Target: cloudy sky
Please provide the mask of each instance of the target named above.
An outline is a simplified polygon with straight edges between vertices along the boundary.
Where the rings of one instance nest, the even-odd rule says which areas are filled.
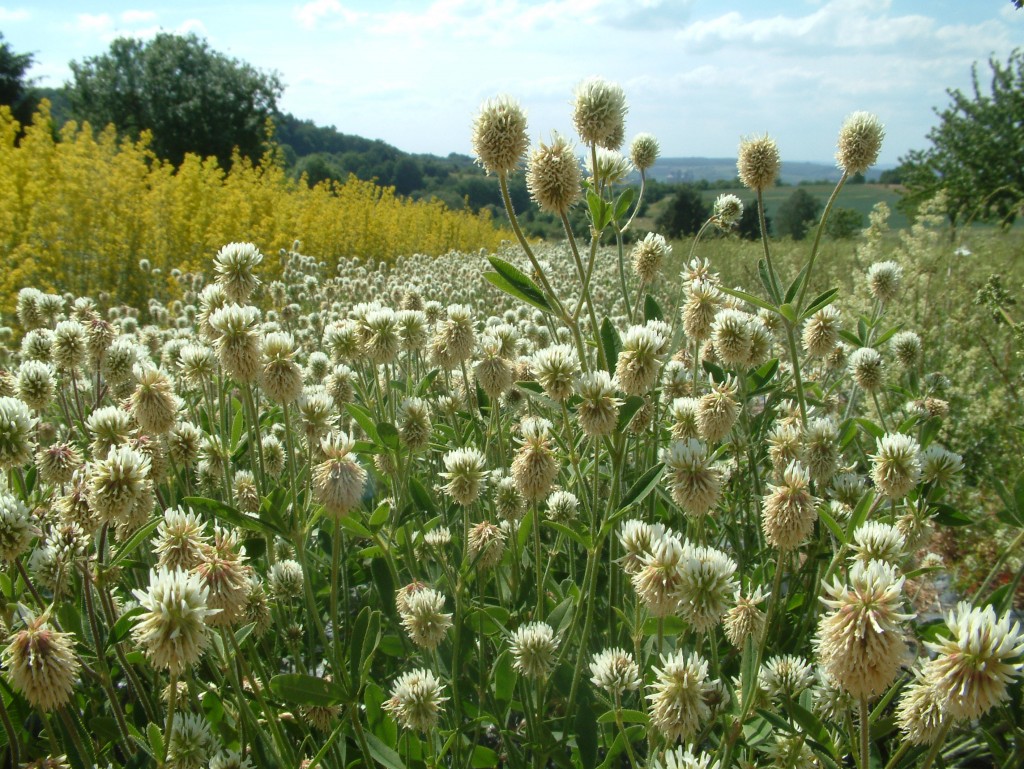
[[[116,36],[150,37],[158,31],[194,32],[206,38],[214,49],[280,75],[285,87],[280,108],[346,132],[384,140],[410,152],[469,153],[469,125],[482,100],[502,92],[516,97],[527,110],[532,138],[547,137],[553,129],[570,134],[569,104],[575,84],[594,74],[622,84],[628,97],[627,134],[649,131],[660,138],[664,155],[733,157],[741,135],[768,132],[778,140],[784,159],[831,162],[836,132],[844,116],[857,109],[875,112],[888,127],[880,162],[893,163],[910,149],[926,147],[925,135],[935,122],[933,108],[947,105],[946,88],[969,88],[972,62],[1006,58],[1016,45],[1024,45],[1024,11],[1015,10],[1010,0],[455,0],[290,0],[121,2],[114,0],[0,0],[0,30],[15,51],[33,53],[38,84],[56,87],[70,77],[68,62],[103,53]]]

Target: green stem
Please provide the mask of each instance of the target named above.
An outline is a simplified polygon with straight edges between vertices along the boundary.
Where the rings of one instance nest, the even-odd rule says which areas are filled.
[[[798,298],[796,306],[798,310],[803,307],[803,303],[810,280],[811,273],[818,252],[821,239],[828,218],[839,193],[849,176],[849,172],[844,170],[843,174],[835,187],[828,200],[816,231],[807,268]]]
[[[757,193],[757,200],[759,221],[762,245],[770,280],[770,285],[773,293],[772,300],[780,304],[783,297],[779,288],[778,281],[771,257],[768,240],[767,229],[764,210],[763,195],[762,191],[758,188]]]
[[[921,765],[920,769],[930,769],[936,758],[938,756],[945,741],[945,738],[952,724],[952,719],[947,717],[941,727],[932,746]]]
[[[619,280],[627,317],[632,324],[633,320],[633,312],[629,297],[629,293],[626,280],[626,276],[624,260],[624,250],[621,232],[616,232],[617,248],[617,256]]]
[[[0,718],[7,736],[7,744],[10,757],[10,766],[15,767],[20,766],[20,755],[18,735],[12,722],[2,697],[0,697]]]
[[[861,697],[859,703],[859,732],[860,744],[861,766],[865,769],[869,769],[870,765],[870,728],[869,717],[870,711],[867,697]]]
[[[162,755],[159,764],[160,768],[166,766],[169,744],[172,738],[172,733],[177,696],[177,685],[178,677],[177,673],[171,673],[168,699],[169,698],[164,734]]]
[[[807,422],[807,410],[800,368],[798,352],[793,325],[788,320],[784,320],[786,330],[788,347],[790,354],[793,371],[794,382],[801,414],[802,427],[806,428]]]

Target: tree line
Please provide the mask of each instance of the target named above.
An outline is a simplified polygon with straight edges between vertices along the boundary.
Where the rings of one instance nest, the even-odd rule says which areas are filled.
[[[29,122],[41,96],[52,99],[55,124],[67,118],[101,127],[112,123],[125,138],[136,140],[146,133],[155,155],[178,165],[188,152],[215,159],[227,170],[238,157],[259,163],[269,152],[296,177],[304,176],[311,185],[328,180],[344,181],[350,175],[394,188],[398,194],[416,198],[437,198],[451,207],[501,211],[498,181],[485,175],[468,156],[453,154],[446,157],[408,154],[384,142],[346,134],[279,111],[277,103],[284,89],[278,73],[264,71],[215,51],[199,36],[161,33],[147,41],[128,38],[115,39],[105,53],[70,63],[73,78],[61,89],[37,89],[27,74],[33,62],[32,54],[16,52],[0,33],[0,104],[7,105],[21,124]],[[906,191],[900,204],[910,216],[921,203],[945,191],[949,222],[954,226],[975,220],[1012,224],[1024,206],[1024,50],[1016,49],[1006,63],[990,58],[987,87],[975,65],[970,91],[947,90],[951,104],[937,114],[940,123],[927,134],[928,147],[908,153],[897,168],[883,172],[880,182],[899,185]],[[650,206],[672,194],[657,223],[670,235],[694,233],[710,212],[700,193],[709,183],[693,185],[648,184]],[[809,192],[797,188],[775,214],[776,235],[804,238],[820,204]],[[530,235],[557,234],[561,224],[532,213],[522,175],[512,183],[511,195]],[[833,213],[831,236],[842,237],[860,227],[858,212],[847,209]],[[757,220],[753,204],[745,206],[751,219],[739,231]]]

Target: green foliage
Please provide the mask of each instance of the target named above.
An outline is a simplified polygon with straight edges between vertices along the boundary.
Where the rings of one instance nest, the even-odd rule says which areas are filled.
[[[804,188],[800,187],[795,190],[779,208],[777,218],[778,234],[783,237],[789,236],[796,240],[802,240],[807,234],[821,210],[821,206],[818,200]]]
[[[149,41],[121,38],[114,40],[107,53],[70,64],[73,74],[70,95],[75,117],[101,128],[113,123],[122,134],[136,140],[144,130],[152,133],[152,149],[160,157],[178,165],[188,153],[216,157],[223,168],[230,165],[234,148],[244,157],[254,160],[262,157],[267,137],[266,126],[283,88],[276,74],[263,73],[246,64],[212,50],[206,42],[193,34],[184,37],[163,32]]]
[[[737,234],[742,238],[746,240],[759,240],[761,236],[759,216],[758,211],[760,208],[756,199],[744,205],[743,213],[737,224]],[[765,218],[765,227],[770,238],[772,234],[772,219],[766,215]]]
[[[657,219],[657,228],[667,237],[677,238],[684,235],[692,235],[697,233],[710,216],[711,210],[697,189],[689,185],[683,185],[678,191],[667,207]]]
[[[35,107],[35,100],[27,74],[33,63],[33,56],[28,53],[15,53],[0,33],[0,105],[9,106],[15,118],[23,124],[28,122]]]
[[[836,207],[831,212],[826,225],[826,234],[833,239],[851,239],[864,227],[864,217],[860,212],[854,209],[842,207]]]
[[[932,145],[924,150],[914,150],[901,159],[904,171],[903,180],[908,189],[907,204],[913,208],[941,191],[946,193],[947,215],[954,226],[967,221],[978,220],[1012,224],[1024,202],[1024,143],[1021,136],[1021,126],[1024,119],[1024,49],[1016,49],[1005,63],[990,58],[991,77],[987,91],[981,84],[976,63],[972,71],[971,91],[947,90],[952,104],[937,113],[940,123],[926,136]]]

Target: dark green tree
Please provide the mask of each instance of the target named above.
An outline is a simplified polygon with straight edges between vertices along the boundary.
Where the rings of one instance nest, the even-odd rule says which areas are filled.
[[[825,233],[833,239],[851,239],[864,227],[864,218],[862,213],[854,209],[842,207],[836,207],[832,209],[826,224]]]
[[[685,185],[679,188],[674,197],[670,199],[667,206],[656,220],[656,225],[660,233],[669,238],[678,238],[683,236],[696,234],[711,215],[711,208],[703,199],[700,193],[693,186]]]
[[[223,166],[229,165],[234,147],[244,156],[257,161],[264,152],[267,119],[274,113],[282,88],[277,74],[260,72],[247,64],[213,51],[205,41],[192,34],[185,36],[162,33],[148,41],[122,38],[113,41],[107,53],[70,64],[74,78],[69,87],[74,116],[101,128],[112,122],[122,134],[135,138],[146,128],[153,133],[152,148],[159,156],[179,165],[186,153],[216,157]]]
[[[789,236],[796,240],[802,240],[806,235],[816,219],[821,208],[819,201],[804,188],[798,187],[778,208],[776,219],[779,235],[783,237]]]
[[[991,77],[986,90],[980,82],[977,64],[972,69],[971,91],[947,90],[951,103],[946,109],[936,112],[941,122],[926,135],[932,146],[924,150],[916,150],[901,158],[902,180],[907,188],[906,204],[911,209],[940,192],[946,192],[947,212],[953,226],[976,219],[1011,225],[1024,204],[1024,49],[1015,49],[1006,63],[990,58]]]
[[[737,224],[737,234],[743,239],[756,241],[760,239],[761,235],[757,200],[755,199],[744,205],[743,213]],[[765,215],[765,225],[768,237],[772,237],[772,222],[771,217]]]
[[[9,106],[15,118],[23,125],[29,122],[36,106],[36,102],[31,85],[31,81],[27,76],[27,71],[31,68],[33,61],[32,55],[27,53],[15,53],[0,32],[0,105]]]

